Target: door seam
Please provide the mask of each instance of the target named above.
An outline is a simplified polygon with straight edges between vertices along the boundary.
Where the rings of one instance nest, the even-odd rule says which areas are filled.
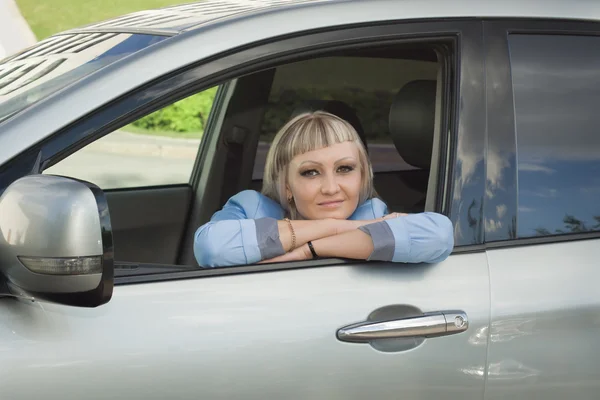
[[[489,375],[489,359],[491,343],[492,323],[492,296],[491,273],[491,269],[490,262],[487,249],[485,252],[485,257],[487,266],[488,274],[488,326],[486,338],[486,351],[484,369],[483,371],[484,375],[484,381],[483,394],[482,399],[485,400],[486,399],[488,379]]]

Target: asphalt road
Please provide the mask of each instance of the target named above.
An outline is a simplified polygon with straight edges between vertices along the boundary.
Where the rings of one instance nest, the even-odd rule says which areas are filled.
[[[198,140],[184,140],[140,135],[118,132],[114,132],[82,149],[45,171],[45,173],[72,176],[89,181],[104,189],[106,189],[188,183],[199,144]]]
[[[92,182],[104,189],[108,189],[147,186],[188,183],[199,145],[199,140],[181,139],[133,134],[125,132],[113,132],[72,155],[49,169],[44,173],[72,176]],[[400,157],[393,145],[370,145],[370,153],[375,171],[398,170],[410,168]],[[253,174],[255,179],[260,179],[264,165],[264,160],[270,144],[261,143],[257,152],[257,163]]]

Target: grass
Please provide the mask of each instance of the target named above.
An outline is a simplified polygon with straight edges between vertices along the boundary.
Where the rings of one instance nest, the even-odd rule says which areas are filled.
[[[15,0],[23,16],[30,26],[39,41],[40,40],[59,32],[108,19],[132,12],[191,2],[193,0]]]
[[[152,130],[148,130],[131,125],[127,125],[119,129],[123,131],[131,133],[148,135],[168,137],[178,138],[197,139],[201,139],[203,135],[203,131],[195,132],[178,132],[170,131]]]

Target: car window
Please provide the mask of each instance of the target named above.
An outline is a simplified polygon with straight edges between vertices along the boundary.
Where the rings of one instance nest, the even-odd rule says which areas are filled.
[[[511,35],[509,39],[515,109],[518,161],[518,237],[525,237],[600,231],[600,136],[598,129],[600,118],[598,107],[600,100],[600,37],[545,35]]]
[[[352,123],[355,118],[363,128],[374,172],[386,172],[410,170],[419,168],[406,162],[397,151],[389,131],[389,112],[396,93],[409,82],[417,80],[436,80],[439,67],[438,61],[430,61],[376,57],[331,56],[288,64],[277,67],[263,123],[259,147],[253,171],[253,179],[258,180],[262,179],[265,159],[270,143],[277,132],[290,117],[309,107],[313,109],[325,107],[327,102],[334,101],[350,108],[354,117],[346,118]],[[347,117],[348,113],[344,112],[343,116]]]
[[[179,184],[188,184],[207,120],[211,110],[217,87],[192,95],[137,120],[130,124],[99,139],[45,170],[44,174],[53,174],[73,177],[91,182],[103,189],[118,189]]]
[[[49,96],[72,83],[118,60],[163,40],[168,37],[140,34],[100,33],[90,33],[86,34],[68,34],[53,36],[20,53],[0,62],[0,123],[33,104]]]

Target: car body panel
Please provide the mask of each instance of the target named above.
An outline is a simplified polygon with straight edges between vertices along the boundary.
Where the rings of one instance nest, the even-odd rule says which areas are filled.
[[[144,32],[155,34],[173,35],[197,26],[222,19],[266,11],[273,7],[282,8],[309,2],[322,1],[332,1],[330,0],[230,0],[225,1],[219,0],[204,1],[170,6],[152,10],[145,10],[128,14],[108,20],[90,24],[73,30],[80,32],[122,31],[127,32],[134,30],[139,33]]]
[[[0,375],[3,397],[15,400],[42,397],[49,399],[69,397],[91,399],[119,398],[151,400],[168,398],[255,399],[274,398],[383,399],[394,398],[413,399],[436,398],[481,400],[483,395],[484,375],[472,372],[484,369],[487,345],[486,331],[489,321],[489,281],[485,253],[454,255],[440,265],[383,265],[361,264],[217,276],[141,284],[116,285],[111,302],[97,309],[85,309],[7,299],[0,302],[0,335],[2,339],[3,359]],[[411,338],[403,342],[404,351],[379,351],[367,344],[345,343],[336,339],[336,331],[343,326],[364,321],[374,310],[391,305],[409,305],[425,311],[460,309],[468,315],[470,328],[464,333],[427,339],[415,349]],[[220,270],[227,275],[229,267]]]
[[[598,264],[600,257],[600,238],[562,243],[543,244],[503,249],[488,250],[491,281],[492,321],[489,334],[490,342],[488,361],[489,372],[486,389],[486,400],[507,399],[518,400],[536,398],[553,399],[595,399],[600,388],[600,356],[600,344],[598,337],[600,330],[600,293],[597,283],[600,279]]]

